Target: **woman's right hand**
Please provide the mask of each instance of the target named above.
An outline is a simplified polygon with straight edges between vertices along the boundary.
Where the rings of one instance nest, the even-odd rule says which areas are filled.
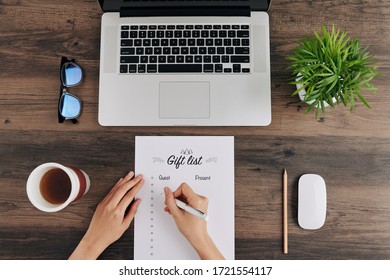
[[[182,183],[173,193],[170,188],[166,187],[164,188],[165,194],[165,202],[166,206],[164,210],[172,215],[179,230],[194,248],[197,252],[201,259],[225,259],[219,251],[210,237],[207,230],[207,223],[205,220],[195,216],[179,208],[176,204],[176,198],[193,207],[207,214],[208,200],[206,197],[196,194],[186,183]]]

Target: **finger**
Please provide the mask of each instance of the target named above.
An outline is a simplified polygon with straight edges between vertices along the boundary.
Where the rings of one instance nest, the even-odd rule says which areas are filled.
[[[179,215],[180,211],[180,210],[176,204],[174,195],[171,190],[167,187],[164,188],[165,196],[165,203],[170,213],[175,217],[175,216]]]
[[[187,200],[192,197],[196,197],[197,195],[189,186],[188,184],[184,183],[182,183],[177,190],[173,193],[175,197],[182,197]]]
[[[131,222],[134,218],[136,213],[137,213],[138,207],[141,202],[141,199],[137,198],[132,204],[129,210],[124,219],[123,224],[126,228],[126,229],[130,226]]]
[[[141,187],[142,187],[144,183],[144,179],[141,179],[131,190],[127,192],[119,203],[118,206],[121,210],[121,211],[125,212],[127,208],[133,200]]]
[[[116,204],[114,205],[118,205],[123,198],[127,193],[130,190],[142,180],[143,180],[143,175],[141,174],[127,182],[124,182],[125,181],[125,177],[123,180],[124,184],[119,185],[115,191],[114,195],[112,198],[112,202]]]
[[[134,172],[132,171],[130,171],[124,178],[120,178],[117,182],[112,188],[107,195],[106,194],[105,200],[110,200],[113,195],[114,195],[115,191],[119,188],[126,178],[127,181],[130,176],[132,178],[134,176]]]

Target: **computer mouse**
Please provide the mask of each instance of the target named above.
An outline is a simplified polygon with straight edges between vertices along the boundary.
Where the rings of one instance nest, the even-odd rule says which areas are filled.
[[[313,230],[321,228],[324,225],[326,217],[327,202],[326,187],[324,179],[320,176],[316,174],[305,174],[300,177],[298,184],[298,222],[300,226],[305,229]]]

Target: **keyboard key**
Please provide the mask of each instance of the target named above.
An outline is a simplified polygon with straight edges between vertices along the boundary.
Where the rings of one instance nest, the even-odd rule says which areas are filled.
[[[172,54],[179,54],[180,52],[180,48],[178,47],[173,47],[172,50]]]
[[[138,26],[131,26],[130,29],[133,30],[138,30]]]
[[[248,56],[231,56],[231,62],[234,63],[249,63],[250,61],[250,57]]]
[[[185,62],[188,63],[193,63],[194,61],[194,57],[193,56],[189,56],[189,55],[185,57]]]
[[[214,47],[208,47],[207,51],[208,49],[208,54],[216,54],[216,48]]]
[[[213,25],[213,29],[220,29],[223,27],[220,25]]]
[[[213,72],[214,65],[212,64],[204,64],[203,67],[203,72],[208,73]]]
[[[151,46],[151,40],[149,39],[143,39],[142,44],[143,42],[143,46],[148,47],[146,46]]]
[[[249,25],[241,25],[241,29],[249,29]]]
[[[204,46],[205,44],[205,39],[197,39],[196,42],[197,42],[197,46]]]
[[[134,55],[135,53],[135,48],[121,48],[121,55]]]
[[[241,65],[239,64],[233,64],[233,72],[236,73],[240,73],[241,71]]]
[[[235,54],[249,54],[249,48],[247,47],[236,47],[235,50]]]
[[[174,33],[174,37],[177,38],[182,38],[183,34],[184,33],[180,30],[176,30]]]
[[[214,30],[210,31],[210,36],[211,38],[215,38],[218,37],[218,31]]]
[[[144,64],[138,64],[138,73],[145,73],[146,71],[146,65]]]
[[[183,33],[183,37],[186,38],[190,38],[191,36],[191,31],[189,30],[185,30]]]
[[[225,63],[229,63],[230,61],[229,56],[225,55],[223,56],[222,57],[222,62]]]
[[[155,25],[150,25],[149,28],[149,30],[156,30],[157,28],[157,26]]]
[[[164,47],[163,50],[163,54],[167,55],[171,54],[171,49],[168,47]]]
[[[227,37],[227,31],[223,30],[219,31],[219,36],[220,38],[224,38]]]
[[[191,47],[190,50],[190,54],[198,54],[198,49],[195,47]]]
[[[175,63],[175,56],[168,56],[168,63]]]
[[[153,54],[153,48],[149,47],[148,47],[146,48],[145,49],[145,54],[149,55]]]
[[[181,54],[189,54],[189,48],[187,47],[181,47]]]
[[[129,39],[125,39],[121,40],[121,46],[133,46],[133,40]]]
[[[221,39],[215,39],[215,46],[222,46],[223,44],[223,40]]]
[[[184,56],[179,55],[181,56],[176,56],[176,62],[179,63],[184,63]]]
[[[188,29],[194,29],[194,25],[186,25],[185,28]]]
[[[185,39],[179,39],[179,46],[186,46],[187,44],[187,40]]]
[[[228,33],[228,37],[231,38],[235,38],[236,36],[236,31],[234,30],[229,30]]]
[[[120,59],[120,63],[139,63],[139,57],[137,56],[121,56]]]
[[[161,30],[165,30],[166,29],[166,25],[158,25],[158,29]]]
[[[223,25],[223,29],[230,29],[231,28],[230,25]]]
[[[200,36],[200,31],[196,30],[193,30],[192,33],[192,37],[195,38],[199,38]]]
[[[242,46],[249,46],[249,39],[242,39],[241,42]]]
[[[129,31],[121,31],[121,38],[129,38]]]
[[[157,56],[150,56],[149,58],[149,62],[152,63],[157,63]]]
[[[190,46],[195,46],[196,44],[196,43],[195,39],[188,39],[187,45]]]
[[[147,34],[148,38],[155,38],[156,36],[156,32],[154,31],[148,31]]]
[[[167,60],[166,56],[159,56],[159,63],[166,63],[167,61]]]
[[[212,29],[212,25],[204,25],[204,29]]]
[[[148,56],[141,56],[140,60],[142,64],[143,63],[148,63]]]
[[[197,55],[196,57],[195,55],[195,63],[202,63],[202,56]]]
[[[156,73],[157,71],[157,65],[155,64],[151,64],[147,65],[147,72],[150,73]]]
[[[123,25],[122,27],[121,25],[121,30],[129,30],[129,26],[125,25]]]
[[[129,73],[136,73],[137,71],[137,65],[133,64],[132,64],[130,65],[129,66]]]
[[[138,32],[136,31],[130,31],[129,34],[130,38],[137,38],[138,36]]]
[[[232,69],[230,68],[224,68],[224,73],[232,73]]]
[[[147,30],[147,26],[145,25],[141,25],[140,28],[142,30]]]
[[[134,42],[134,46],[142,46],[142,40],[140,39],[135,39]]]
[[[165,32],[162,30],[160,30],[156,32],[157,38],[164,38]]]
[[[205,30],[201,31],[201,36],[202,38],[206,38],[209,37],[209,31],[208,30]]]
[[[238,25],[234,25],[233,24],[232,29],[240,29],[240,26]]]
[[[221,57],[217,55],[213,55],[215,56],[212,56],[212,59],[213,63],[220,63],[221,61]]]
[[[237,31],[237,37],[241,38],[242,37],[249,37],[249,31]]]
[[[158,67],[158,72],[161,73],[198,73],[202,72],[202,65],[200,64],[159,64]]]
[[[144,53],[144,48],[140,47],[142,48],[136,48],[136,54],[139,55],[143,55]]]
[[[250,73],[250,69],[248,68],[242,68],[242,72],[245,73]]]
[[[162,48],[161,47],[158,47],[154,48],[154,54],[157,55],[161,55],[162,53]]]
[[[216,64],[215,67],[215,72],[218,73],[222,73],[223,71],[223,65],[221,64]]]
[[[209,55],[205,55],[207,56],[203,56],[203,59],[204,63],[211,63],[211,61],[212,57]]]
[[[127,64],[124,64],[120,65],[120,73],[128,73],[128,65]]]
[[[138,37],[141,38],[146,38],[147,36],[147,32],[145,31],[139,31]]]

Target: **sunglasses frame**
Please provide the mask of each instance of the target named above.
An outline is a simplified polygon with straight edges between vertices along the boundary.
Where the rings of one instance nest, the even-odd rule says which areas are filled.
[[[68,60],[66,57],[62,57],[61,61],[60,70],[60,81],[61,79],[60,94],[58,104],[58,121],[59,123],[63,123],[64,121],[68,120],[72,121],[73,125],[78,123],[77,118],[81,115],[82,107],[82,101],[76,96],[75,95],[68,92],[68,88],[73,87],[78,85],[82,82],[83,78],[83,71],[81,78],[79,82],[73,85],[69,86],[65,86],[65,84],[63,80],[63,70],[65,66],[70,65],[74,65],[78,67],[82,70],[81,66],[79,65],[75,59]],[[74,117],[70,118],[65,117],[61,114],[60,109],[60,107],[61,101],[64,95],[67,95],[72,97],[78,100],[80,104],[80,111],[78,115]]]

